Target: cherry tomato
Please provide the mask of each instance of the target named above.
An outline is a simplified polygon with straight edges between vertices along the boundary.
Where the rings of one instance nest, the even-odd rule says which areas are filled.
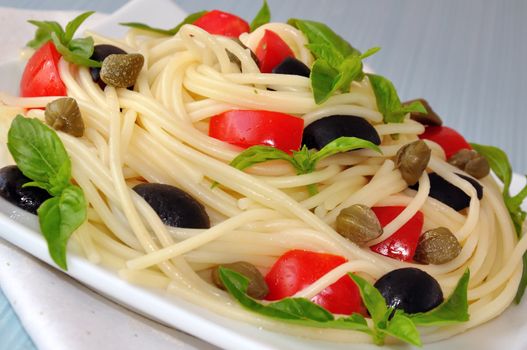
[[[193,24],[203,29],[211,34],[227,36],[228,37],[239,37],[243,33],[251,31],[248,23],[241,18],[232,14],[216,10],[212,10],[196,20]]]
[[[292,250],[287,252],[278,259],[266,276],[265,279],[269,287],[269,293],[266,298],[268,300],[277,300],[294,295],[297,292],[312,284],[322,276],[336,267],[346,262],[345,258],[335,255],[299,250]],[[315,303],[323,307],[332,313],[349,315],[356,312],[365,314],[365,310],[361,299],[359,290],[353,281],[349,276],[344,276],[335,283],[327,287],[311,299]]]
[[[453,129],[449,127],[443,126],[429,126],[425,128],[425,132],[418,137],[421,139],[425,139],[433,141],[437,143],[442,147],[445,152],[447,159],[462,149],[473,149],[468,143],[463,136]]]
[[[27,63],[20,83],[20,96],[25,97],[54,96],[66,96],[66,88],[60,77],[58,66],[58,62],[61,56],[51,41],[45,44],[36,51]]]
[[[259,61],[260,69],[261,73],[271,73],[274,68],[279,65],[282,61],[288,57],[294,57],[294,54],[288,45],[275,33],[269,30],[265,30],[264,36],[263,36],[256,49],[255,53]]]
[[[424,216],[419,210],[412,218],[391,236],[387,239],[377,244],[370,247],[371,250],[377,253],[396,259],[404,261],[411,261],[413,258],[423,226]],[[389,223],[401,213],[406,208],[401,206],[388,206],[384,207],[373,207],[372,209],[383,227]]]
[[[265,145],[277,148],[289,153],[300,148],[304,123],[302,119],[291,115],[276,112],[252,110],[231,110],[215,116],[210,119],[209,132],[209,136],[245,148],[256,145]]]

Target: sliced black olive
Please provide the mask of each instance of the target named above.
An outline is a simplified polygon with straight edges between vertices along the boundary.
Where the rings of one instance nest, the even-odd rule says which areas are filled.
[[[430,191],[429,196],[438,200],[449,206],[455,210],[458,211],[468,207],[470,203],[470,197],[459,188],[453,185],[437,174],[435,173],[429,174],[430,182]],[[455,174],[471,183],[476,190],[478,199],[483,198],[483,188],[479,182],[469,177],[459,174]],[[420,184],[417,184],[409,187],[413,189],[418,190]]]
[[[165,224],[173,227],[194,228],[210,228],[210,221],[203,205],[196,200],[186,192],[176,187],[165,184],[148,184],[139,184],[133,188],[153,209]]]
[[[18,167],[13,165],[14,166],[7,166],[0,169],[0,194],[3,198],[22,209],[34,214],[36,214],[38,209],[43,202],[51,197],[48,192],[43,189],[36,187],[21,187],[26,183],[30,182],[31,180],[22,174]]]
[[[440,305],[443,301],[443,293],[437,281],[427,273],[417,268],[401,268],[390,272],[381,277],[374,285],[386,300],[387,305],[396,309],[400,309],[410,314],[428,311]]]
[[[310,149],[320,149],[332,141],[340,137],[355,137],[367,140],[377,145],[381,144],[380,138],[374,127],[367,121],[361,117],[346,115],[332,115],[318,120],[310,124],[304,129],[302,143]]]
[[[273,67],[272,73],[279,74],[284,74],[297,75],[307,77],[309,77],[311,72],[308,66],[301,61],[293,57],[287,57],[279,64],[274,68]]]
[[[93,53],[90,59],[101,62],[103,62],[106,57],[112,54],[126,54],[127,52],[115,46],[106,44],[99,45],[95,45]],[[101,80],[100,75],[101,68],[90,67],[90,72],[93,81],[97,83],[103,90],[106,86],[106,84]]]

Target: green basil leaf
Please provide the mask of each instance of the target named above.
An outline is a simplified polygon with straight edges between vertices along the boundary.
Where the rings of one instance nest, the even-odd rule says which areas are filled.
[[[372,74],[368,74],[369,80],[375,95],[378,109],[382,115],[385,123],[403,123],[405,114],[408,113],[402,105],[393,83],[386,78],[379,75]]]
[[[423,113],[423,114],[427,113],[427,111],[425,107],[422,103],[421,101],[414,101],[408,104],[400,106],[402,107],[397,111],[399,111],[405,114],[414,112],[415,113]]]
[[[343,318],[335,319],[333,315],[319,306],[306,299],[296,298],[286,298],[281,301],[264,305],[247,296],[246,292],[248,285],[248,279],[242,275],[234,271],[220,267],[219,274],[221,280],[229,294],[237,300],[242,306],[251,311],[259,314],[286,322],[305,326],[321,328],[330,328],[356,330],[370,334],[373,332],[369,328],[365,319],[361,315],[356,314]]]
[[[337,90],[336,81],[339,74],[338,70],[332,67],[326,59],[320,58],[315,61],[312,67],[310,76],[311,80],[311,85],[315,101],[318,105],[324,102]]]
[[[469,320],[467,292],[470,275],[468,268],[461,277],[450,297],[437,307],[425,313],[418,313],[406,315],[408,317],[417,325],[432,326],[447,325],[465,322]]]
[[[527,253],[523,253],[525,254],[522,257],[523,267],[522,274],[518,288],[514,299],[516,304],[519,304],[524,294],[527,287]]]
[[[317,59],[322,59],[326,60],[328,64],[332,67],[338,67],[345,58],[335,47],[329,44],[325,43],[316,44],[307,44],[306,46]]]
[[[477,144],[475,143],[471,143],[472,148],[478,153],[486,158],[492,170],[496,175],[503,183],[504,186],[503,191],[504,194],[508,194],[510,186],[512,179],[512,167],[510,163],[509,159],[507,155],[504,151],[497,147]]]
[[[74,54],[88,59],[92,56],[94,49],[94,42],[92,37],[87,37],[85,38],[80,38],[71,40],[68,46],[69,50]]]
[[[288,23],[299,29],[307,37],[310,44],[324,44],[332,46],[344,57],[346,57],[353,54],[359,56],[360,52],[352,46],[345,40],[333,31],[326,25],[322,23],[308,20],[294,19],[289,19]]]
[[[360,55],[360,58],[363,59],[364,59],[373,55],[382,49],[379,47],[375,47],[368,49],[368,50]]]
[[[57,195],[61,193],[63,189],[69,186],[71,166],[70,160],[64,147],[61,141],[54,131],[36,119],[25,118],[19,114],[13,121],[8,133],[8,148],[19,168],[25,176],[33,180],[34,184],[45,189],[52,195]]]
[[[292,162],[298,174],[306,174],[314,171],[316,163],[313,160],[313,156],[315,152],[308,149],[306,145],[303,145],[299,151],[293,151]]]
[[[67,46],[73,38],[74,35],[77,30],[84,21],[95,12],[93,11],[89,11],[83,13],[79,15],[67,24],[66,27],[64,36],[61,41],[65,45]]]
[[[396,311],[391,320],[389,320],[386,328],[381,331],[401,340],[416,346],[422,346],[419,333],[414,322],[400,311]]]
[[[79,65],[89,67],[101,67],[102,63],[98,61],[92,60],[88,58],[73,52],[61,42],[54,32],[53,34],[52,32],[51,37],[55,46],[57,50],[63,57],[67,61]]]
[[[356,275],[349,273],[348,275],[350,276],[359,288],[360,293],[363,301],[374,323],[377,324],[381,322],[386,319],[386,315],[389,311],[384,298],[378,290],[371,284],[364,279]]]
[[[255,30],[259,27],[265,24],[270,22],[271,16],[270,10],[269,8],[266,0],[264,0],[262,6],[253,20],[250,25],[250,30],[251,32]]]
[[[242,152],[230,162],[230,165],[236,168],[236,169],[243,170],[253,165],[271,160],[275,160],[280,159],[285,160],[291,163],[291,156],[284,152],[276,148],[269,146],[253,146],[248,148]]]
[[[328,157],[338,153],[347,152],[353,150],[366,148],[371,149],[377,152],[382,154],[381,150],[378,146],[371,142],[366,140],[355,137],[339,137],[326,145],[312,157],[315,162]]]
[[[152,32],[164,35],[171,36],[175,35],[180,29],[184,24],[193,24],[197,20],[209,12],[207,11],[201,11],[191,14],[184,18],[184,20],[176,26],[170,29],[164,29],[152,27],[146,24],[138,22],[132,22],[118,23],[121,25],[133,28]]]
[[[64,37],[64,32],[61,26],[58,22],[52,21],[42,21],[28,20],[28,22],[38,27],[34,38],[26,44],[26,46],[36,49],[40,48],[44,44],[50,40],[51,40],[51,33],[55,33],[60,38]]]
[[[309,319],[314,320],[320,322],[324,322],[334,320],[334,316],[330,312],[316,304],[306,299],[300,298],[286,298],[276,302],[268,305],[269,308],[278,310],[286,312],[297,316],[302,319]]]
[[[62,268],[67,271],[66,253],[67,243],[71,235],[86,219],[87,214],[86,203],[82,190],[76,186],[71,185],[65,188],[59,196],[48,199],[41,205],[37,211],[41,230],[48,244],[48,248],[51,258]]]

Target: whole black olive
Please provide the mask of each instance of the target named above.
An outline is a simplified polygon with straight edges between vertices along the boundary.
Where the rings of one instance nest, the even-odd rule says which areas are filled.
[[[380,278],[374,285],[382,295],[386,301],[387,305],[396,309],[400,309],[409,314],[429,311],[442,303],[443,299],[443,293],[437,281],[427,273],[417,268],[403,268],[391,271]]]
[[[95,45],[93,53],[90,59],[101,62],[103,62],[106,57],[112,54],[126,54],[127,52],[115,46],[106,44],[99,45]],[[91,67],[89,69],[93,81],[96,82],[103,90],[106,86],[106,84],[101,80],[100,75],[101,68]]]
[[[36,214],[37,210],[44,201],[51,197],[48,192],[43,189],[36,187],[21,187],[26,183],[30,182],[31,180],[22,174],[18,167],[13,165],[14,166],[7,166],[0,169],[0,194],[3,198],[22,209],[34,214]]]
[[[210,221],[203,205],[196,200],[186,192],[176,187],[165,184],[154,184],[148,183],[138,185],[133,188],[153,209],[165,224],[173,227],[194,228],[210,228]]]
[[[279,74],[284,74],[297,75],[307,77],[309,77],[311,72],[308,66],[301,61],[293,57],[288,56],[283,61],[274,68],[273,67],[272,73]]]
[[[314,148],[319,150],[332,141],[340,137],[355,137],[367,140],[377,145],[379,145],[381,141],[379,136],[374,127],[367,121],[361,117],[346,115],[332,115],[318,120],[310,124],[304,129],[302,143],[310,149]]]
[[[429,174],[430,184],[430,191],[429,196],[436,199],[449,206],[455,210],[458,211],[468,207],[470,203],[470,197],[459,188],[453,185],[437,174],[435,173]],[[471,183],[476,190],[478,199],[483,198],[483,188],[479,182],[469,177],[459,174],[455,174]],[[409,187],[418,191],[419,185],[418,183]]]

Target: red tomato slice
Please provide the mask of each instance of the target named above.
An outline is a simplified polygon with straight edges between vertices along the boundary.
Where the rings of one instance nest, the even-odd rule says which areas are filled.
[[[45,44],[36,51],[27,63],[20,83],[20,96],[25,97],[54,96],[66,96],[66,88],[60,77],[58,66],[58,62],[61,56],[51,41]]]
[[[276,112],[266,111],[244,110],[231,110],[210,118],[209,132],[209,136],[245,148],[256,145],[265,145],[277,148],[289,153],[300,148],[304,123],[302,119],[291,115]]]
[[[443,126],[427,126],[424,133],[418,136],[421,139],[425,139],[433,141],[439,144],[445,152],[447,160],[461,149],[472,149],[472,148],[462,135],[453,129],[449,127]]]
[[[216,10],[212,10],[196,20],[193,24],[203,29],[211,34],[227,36],[228,37],[239,37],[243,33],[251,31],[248,23],[241,18],[232,14]]]
[[[259,61],[260,69],[261,73],[271,73],[273,69],[287,57],[294,57],[294,54],[288,45],[275,33],[269,30],[265,30],[264,36],[263,36],[256,49],[255,53]]]
[[[269,287],[269,293],[266,298],[268,300],[278,300],[292,295],[310,285],[332,269],[346,262],[346,259],[340,256],[333,255],[300,250],[292,250],[287,252],[278,259],[266,276],[265,279]],[[326,288],[310,300],[323,307],[332,313],[349,315],[356,312],[365,313],[359,290],[353,281],[349,276],[344,276],[336,282]]]
[[[377,244],[370,247],[371,250],[377,253],[396,259],[404,261],[411,261],[413,258],[423,226],[424,216],[419,210],[412,218],[391,236],[387,239]],[[389,206],[385,207],[373,207],[372,209],[383,227],[389,223],[401,213],[406,208],[401,206]]]

